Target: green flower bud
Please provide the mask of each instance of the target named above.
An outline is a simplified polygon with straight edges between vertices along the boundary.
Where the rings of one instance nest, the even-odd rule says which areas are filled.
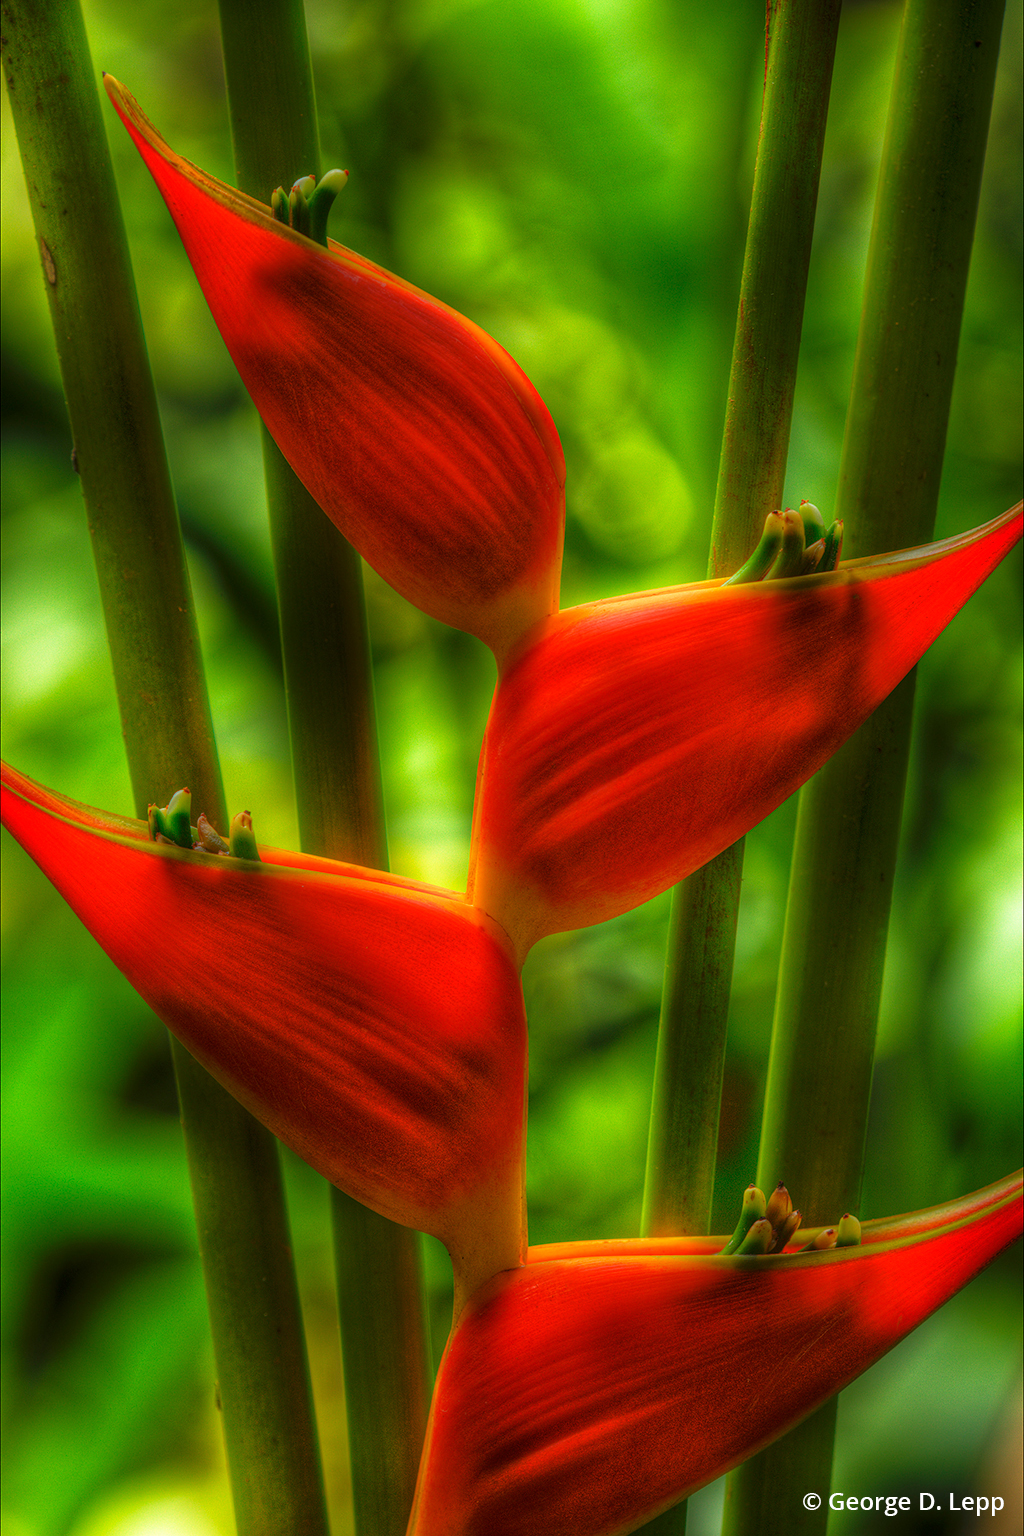
[[[166,815],[173,839],[178,846],[191,848],[193,843],[191,820],[191,794],[189,788],[183,788],[172,796],[166,808]]]
[[[821,1229],[800,1251],[805,1252],[826,1251],[830,1250],[836,1246],[837,1229],[833,1227]]]
[[[803,523],[805,539],[805,543],[808,547],[824,537],[826,531],[823,518],[818,508],[808,501],[802,500],[800,504],[799,514]]]
[[[805,542],[803,521],[800,514],[790,508],[781,514],[784,524],[782,548],[778,561],[772,572],[772,579],[798,576],[804,573]]]
[[[347,183],[349,175],[348,170],[332,169],[325,174],[308,197],[309,227],[310,238],[326,247],[327,243],[327,225],[329,212],[337,196]]]
[[[821,572],[833,571],[837,568],[841,555],[844,527],[843,522],[836,520],[830,526],[825,537],[825,548],[817,569]]]
[[[836,1247],[858,1246],[861,1244],[861,1225],[858,1219],[850,1213],[845,1213],[839,1222],[836,1239]]]
[[[232,857],[259,862],[260,858],[255,838],[253,834],[251,813],[246,810],[237,814],[232,821],[229,836],[228,851]]]
[[[289,222],[292,228],[305,235],[309,236],[309,213],[306,195],[307,188],[311,191],[314,184],[312,176],[301,179],[294,184],[289,194],[288,200],[289,210]]]
[[[774,1235],[770,1222],[765,1219],[761,1219],[754,1222],[736,1250],[738,1255],[760,1255],[767,1254],[770,1250]]]
[[[184,848],[193,848],[193,838],[190,820],[191,808],[191,793],[185,788],[173,794],[166,808],[151,804],[148,809],[148,823],[151,838],[155,841],[163,840]]]
[[[784,527],[784,520],[779,512],[768,513],[761,539],[749,559],[723,585],[747,584],[764,579],[777,557],[782,547]]]
[[[744,1191],[740,1218],[732,1236],[721,1252],[726,1255],[736,1251],[750,1229],[755,1222],[764,1218],[766,1209],[766,1201],[763,1192],[753,1184]]]

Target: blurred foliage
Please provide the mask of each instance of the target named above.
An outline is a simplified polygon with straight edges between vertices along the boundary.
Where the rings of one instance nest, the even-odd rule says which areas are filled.
[[[475,318],[510,349],[544,394],[562,434],[570,472],[564,602],[703,576],[763,71],[762,0],[604,0],[309,0],[325,160],[354,172],[332,232]],[[4,871],[7,1042],[4,1348],[8,1527],[13,1536],[205,1536],[230,1529],[187,1184],[163,1031],[29,862],[8,843]],[[959,617],[921,665],[916,739],[888,964],[862,1212],[874,1216],[930,1204],[994,1180],[1019,1162],[1020,552]],[[190,557],[230,805],[252,806],[262,842],[296,843],[256,424],[154,188],[112,113],[107,118]],[[125,810],[130,802],[95,584],[16,145],[5,117],[3,180],[5,580],[4,755],[32,775],[90,803]],[[638,1227],[667,907],[666,897],[609,925],[544,941],[524,976],[532,1031],[529,1190],[533,1241],[632,1234]],[[1013,1382],[1014,1270],[998,1264],[843,1397],[835,1487],[859,1493],[971,1488]],[[830,115],[787,489],[828,509],[834,492],[873,193],[899,16],[893,2],[845,7]],[[428,620],[367,573],[392,857],[396,870],[459,887],[465,876],[474,771],[494,670],[477,643]],[[939,515],[939,536],[985,521],[1017,498],[1020,394],[1020,11],[1008,16]],[[85,7],[96,65],[123,78],[176,149],[229,180],[231,164],[215,8],[209,0],[93,0]],[[719,1231],[753,1170],[794,809],[787,804],[748,839],[716,1198]],[[288,1175],[336,1536],[351,1528],[323,1185],[290,1155]],[[437,1346],[445,1335],[446,1259],[428,1248]],[[714,1488],[692,1502],[692,1536],[716,1530]],[[842,1514],[834,1530],[873,1529],[870,1517]]]

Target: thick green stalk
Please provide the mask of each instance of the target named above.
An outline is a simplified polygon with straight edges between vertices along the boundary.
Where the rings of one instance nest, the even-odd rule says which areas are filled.
[[[4,6],[4,62],[40,249],[105,615],[137,813],[188,782],[198,808],[224,827],[225,810],[182,543],[87,39],[77,0],[12,0]],[[174,1054],[208,1300],[238,1530],[246,1536],[288,1536],[298,1528],[315,1532],[322,1503],[318,1456],[310,1420],[309,1383],[276,1143],[180,1046]]]
[[[780,505],[783,489],[805,295],[840,6],[839,0],[781,0],[773,15],[762,114],[708,566],[708,576],[727,576],[740,567],[758,540],[766,514]],[[709,1232],[744,845],[741,839],[673,891],[652,1108],[642,1224],[643,1235]],[[683,1536],[686,1514],[681,1504],[644,1528],[661,1536]]]
[[[846,522],[848,554],[857,556],[926,541],[933,526],[1001,30],[1003,0],[909,0],[903,22],[877,198],[836,514]],[[786,919],[758,1172],[762,1186],[785,1178],[809,1224],[831,1221],[859,1203],[875,1036],[909,746],[913,692],[912,675],[802,792]],[[731,1475],[724,1530],[731,1536],[825,1530],[835,1402],[793,1434]],[[809,1489],[822,1494],[822,1510],[805,1513],[800,1500]]]
[[[301,843],[306,851],[383,869],[388,864],[360,559],[300,484],[264,430],[263,444]],[[429,1364],[418,1237],[332,1190],[332,1210],[356,1525],[363,1536],[402,1536],[408,1521],[429,1402]],[[237,176],[239,188],[269,203],[272,189],[321,170],[313,84],[302,0],[221,0],[220,14]]]
[[[778,507],[783,492],[807,279],[841,0],[778,0],[772,11],[768,62],[708,567],[709,576],[728,576],[743,563],[760,537],[765,516]]]
[[[73,437],[73,461],[85,497],[136,811],[145,816],[149,800],[166,801],[188,773],[196,807],[223,816],[222,790],[187,571],[126,242],[85,30],[77,0],[4,0],[4,67],[38,242]]]
[[[319,1447],[313,1411],[305,1338],[296,1281],[278,1145],[272,1135],[228,1095],[181,1046],[176,1047],[176,1069],[212,1324],[237,1536],[292,1536],[295,1531],[321,1536],[328,1530]]]
[[[673,890],[654,1081],[641,1232],[645,1236],[710,1232],[729,999],[733,966],[744,844],[741,839]]]
[[[708,567],[709,577],[735,572],[757,542],[767,512],[777,507],[782,496],[802,319],[839,10],[838,0],[783,0],[774,15]],[[645,1235],[709,1231],[726,1020],[731,979],[743,848],[742,839],[674,891],[642,1223]]]

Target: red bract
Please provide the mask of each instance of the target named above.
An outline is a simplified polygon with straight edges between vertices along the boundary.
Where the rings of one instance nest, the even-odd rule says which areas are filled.
[[[106,88],[167,203],[219,329],[244,382],[275,441],[313,497],[381,575],[426,613],[481,637],[501,655],[527,628],[557,608],[563,520],[564,462],[555,427],[531,383],[504,350],[469,320],[362,257],[332,242],[327,250],[275,220],[269,208],[216,180],[174,153],[148,122],[132,96],[108,76]]]
[[[526,1039],[521,987],[503,935],[485,916],[447,892],[332,861],[264,849],[261,863],[212,856],[150,842],[145,824],[96,812],[55,795],[5,766],[3,773],[3,819],[120,969],[178,1038],[252,1113],[336,1185],[391,1219],[437,1235],[452,1252],[461,1297],[498,1270],[521,1261],[525,1242],[522,1184]]]
[[[439,1372],[410,1534],[416,1536],[617,1536],[636,1527],[765,1446],[867,1368],[974,1275],[1022,1230],[1019,1174],[959,1203],[864,1227],[864,1246],[814,1254],[765,1257],[678,1256],[680,1244],[722,1244],[725,1239],[573,1245],[531,1251],[528,1266],[496,1278],[475,1295],[455,1328]]]
[[[503,925],[522,955],[543,934],[597,923],[639,904],[689,874],[745,833],[806,781],[886,697],[1020,536],[1021,506],[977,530],[924,548],[847,563],[830,574],[735,587],[712,582],[607,600],[560,612],[538,628],[509,660],[495,696],[484,744],[474,825],[472,899]]]

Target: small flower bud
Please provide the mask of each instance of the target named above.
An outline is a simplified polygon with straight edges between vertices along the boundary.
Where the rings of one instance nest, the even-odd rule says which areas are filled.
[[[788,1220],[793,1210],[792,1200],[786,1187],[780,1182],[772,1193],[767,1203],[766,1216],[773,1228],[777,1230]]]
[[[193,839],[190,821],[191,807],[191,793],[185,788],[173,794],[166,808],[151,804],[148,809],[148,823],[151,838],[155,841],[167,841],[184,848],[193,848]]]
[[[798,1210],[794,1210],[776,1230],[775,1238],[770,1251],[776,1253],[782,1253],[800,1228],[801,1214]]]
[[[845,1213],[839,1222],[836,1239],[836,1247],[858,1246],[861,1244],[861,1225],[858,1219],[850,1213]]]
[[[766,517],[762,538],[746,562],[723,585],[736,585],[747,584],[764,579],[777,557],[782,547],[784,523],[781,513],[773,512]]]
[[[758,1187],[751,1185],[744,1191],[740,1218],[732,1236],[721,1252],[727,1254],[735,1252],[753,1224],[765,1217],[766,1203],[764,1194]]]
[[[786,578],[802,575],[805,550],[804,525],[800,514],[789,508],[782,515],[784,525],[782,547],[778,561],[772,572],[772,578]]]
[[[253,834],[251,812],[243,811],[235,816],[231,824],[228,848],[231,857],[259,862],[260,858],[255,838]]]
[[[819,572],[828,572],[836,569],[840,560],[842,548],[844,525],[842,521],[836,520],[829,528],[825,537],[825,549],[817,568]]]
[[[805,1252],[828,1251],[836,1246],[837,1230],[834,1226],[820,1230],[800,1251]]]
[[[754,1222],[736,1250],[738,1255],[766,1255],[770,1250],[774,1235],[770,1222],[765,1219],[761,1219]]]
[[[826,546],[824,537],[805,549],[802,574],[812,574],[817,570],[824,555]]]
[[[167,806],[166,815],[171,835],[178,846],[192,848],[191,809],[191,794],[189,788],[184,788],[173,794]]]
[[[321,245],[327,246],[327,225],[329,212],[337,196],[347,184],[349,176],[348,170],[332,169],[323,176],[311,194],[307,194],[309,217],[309,237]]]
[[[195,845],[196,848],[209,853],[221,855],[229,853],[229,844],[216,831],[204,813],[200,813],[196,824],[197,838]]]
[[[822,515],[817,507],[808,501],[802,500],[800,504],[799,513],[803,523],[805,539],[805,545],[810,546],[825,536],[826,529]]]
[[[311,180],[306,177],[303,181],[296,182],[289,194],[288,200],[289,216],[289,223],[292,228],[305,235],[309,236],[309,220],[308,207],[304,193],[304,182]]]

